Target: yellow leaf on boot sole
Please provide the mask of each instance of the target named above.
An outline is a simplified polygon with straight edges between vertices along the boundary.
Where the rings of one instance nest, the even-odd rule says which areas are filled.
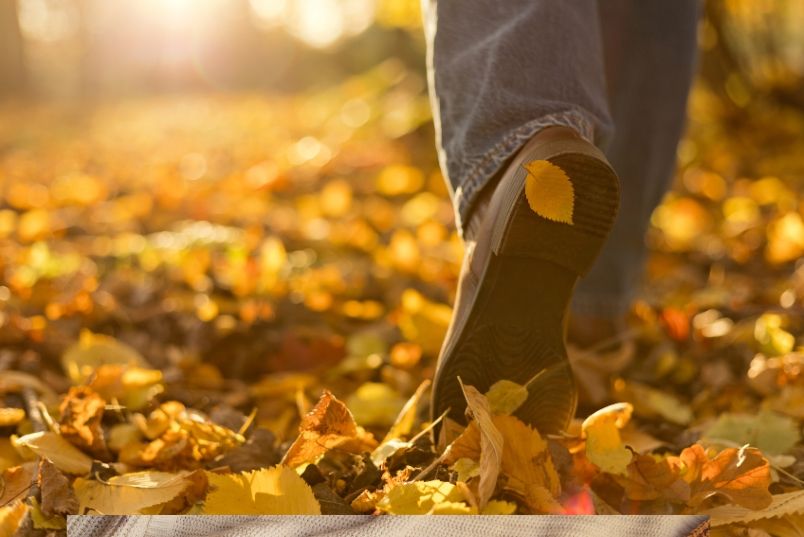
[[[573,224],[574,190],[572,183],[566,173],[559,167],[545,160],[535,160],[522,165],[528,172],[525,187],[525,193],[530,208],[537,214],[545,219],[569,224]]]

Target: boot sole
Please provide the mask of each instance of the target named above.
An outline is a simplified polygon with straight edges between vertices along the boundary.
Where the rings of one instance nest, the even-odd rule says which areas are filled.
[[[432,413],[433,419],[446,412],[449,419],[464,425],[466,404],[458,379],[484,392],[497,381],[504,379],[528,386],[528,398],[513,415],[544,433],[555,433],[566,429],[574,414],[577,403],[577,390],[564,345],[564,328],[567,310],[574,286],[579,276],[587,272],[602,247],[615,219],[619,202],[619,180],[601,152],[579,140],[562,140],[528,151],[526,158],[517,158],[513,177],[504,177],[492,199],[488,214],[495,215],[490,231],[491,251],[485,262],[477,292],[462,325],[452,331],[453,337],[445,342],[434,383]],[[527,171],[522,164],[543,159],[561,168],[570,179],[574,192],[572,224],[551,220],[538,215],[529,205],[525,191]]]

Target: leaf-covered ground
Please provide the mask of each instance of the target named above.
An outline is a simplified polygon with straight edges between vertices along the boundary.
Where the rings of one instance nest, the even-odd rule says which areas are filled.
[[[625,332],[605,345],[571,352],[584,394],[583,413],[563,437],[545,437],[510,415],[526,387],[502,382],[485,395],[465,385],[474,420],[445,451],[430,442],[427,387],[450,315],[462,251],[436,160],[422,79],[391,62],[332,89],[304,96],[172,97],[105,104],[79,110],[50,107],[5,108],[0,130],[0,535],[62,532],[66,513],[711,513],[718,532],[757,535],[804,534],[804,353],[804,266],[798,261],[804,251],[804,160],[799,147],[804,115],[755,102],[738,115],[701,87],[693,94],[689,134],[680,148],[677,187],[654,216],[645,284]]]

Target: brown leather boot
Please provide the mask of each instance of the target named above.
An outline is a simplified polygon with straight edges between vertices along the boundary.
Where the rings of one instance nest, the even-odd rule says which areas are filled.
[[[466,403],[457,378],[483,392],[498,380],[505,379],[524,384],[540,372],[537,379],[528,386],[529,398],[514,414],[543,433],[552,433],[564,430],[575,413],[577,391],[566,353],[564,337],[568,306],[576,280],[589,269],[600,250],[614,222],[619,202],[618,179],[602,153],[569,129],[551,128],[541,132],[522,148],[503,173],[487,203],[470,224],[466,252],[451,323],[441,350],[433,387],[432,416],[436,418],[448,410],[447,419],[464,425]]]

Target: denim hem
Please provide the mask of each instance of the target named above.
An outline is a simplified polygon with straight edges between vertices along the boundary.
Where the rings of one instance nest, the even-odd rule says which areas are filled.
[[[455,192],[454,200],[456,224],[459,234],[463,239],[469,214],[479,193],[512,155],[513,155],[539,131],[550,126],[564,126],[572,128],[590,143],[594,143],[594,122],[589,119],[586,113],[578,109],[574,109],[566,111],[547,115],[533,120],[523,125],[511,132],[500,142],[474,164]]]

